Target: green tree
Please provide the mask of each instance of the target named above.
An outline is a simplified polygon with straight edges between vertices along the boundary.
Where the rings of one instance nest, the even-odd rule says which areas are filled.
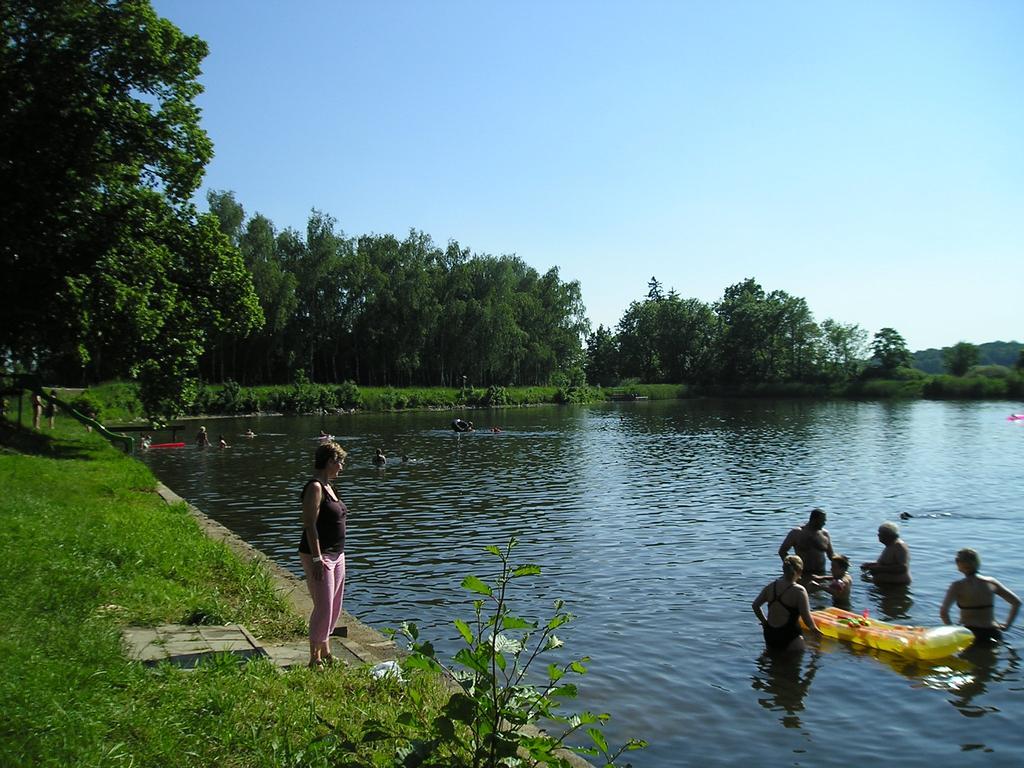
[[[967,373],[969,369],[978,363],[979,357],[979,351],[976,345],[962,341],[943,351],[943,361],[947,370],[954,376],[962,376]]]
[[[586,378],[589,383],[604,386],[612,386],[619,380],[618,365],[618,343],[615,335],[603,325],[599,325],[597,329],[587,338],[586,361],[585,366]]]
[[[209,335],[228,330],[242,334],[260,323],[259,309],[239,254],[218,230],[215,218],[198,216],[190,201],[213,150],[199,124],[199,66],[208,49],[199,38],[185,35],[142,0],[112,2],[8,0],[0,6],[0,19],[6,38],[0,54],[0,240],[0,348],[14,360],[72,372],[84,364],[92,378],[126,375],[142,376],[145,400],[154,408],[179,402]]]
[[[768,379],[771,360],[771,330],[765,291],[752,277],[741,282],[725,288],[722,299],[714,307],[719,320],[719,335],[718,350],[720,357],[720,375],[727,383],[758,382]]]
[[[831,319],[826,319],[821,324],[821,367],[826,377],[833,380],[846,380],[854,377],[858,373],[867,350],[867,332],[857,324],[844,324]]]
[[[288,382],[290,362],[285,344],[285,334],[297,307],[297,281],[294,275],[283,268],[277,252],[276,234],[272,223],[264,216],[257,214],[247,222],[240,239],[240,249],[250,274],[266,322],[261,331],[243,342],[243,368],[237,375],[244,384],[263,382]]]
[[[871,346],[873,358],[884,372],[893,373],[897,368],[909,365],[912,357],[904,339],[894,328],[884,327],[874,335]]]
[[[616,329],[620,353],[619,357],[620,373],[625,378],[637,378],[642,381],[651,383],[661,381],[664,375],[657,342],[658,330],[657,300],[648,299],[644,301],[634,301],[628,307],[619,322]]]

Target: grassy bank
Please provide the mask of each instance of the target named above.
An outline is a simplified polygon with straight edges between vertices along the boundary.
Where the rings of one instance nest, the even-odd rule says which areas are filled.
[[[122,626],[162,623],[243,623],[262,639],[294,637],[303,626],[275,594],[263,568],[242,562],[223,545],[205,538],[183,506],[169,507],[153,492],[155,481],[146,468],[77,426],[59,418],[56,432],[40,434],[14,428],[10,421],[0,419],[0,583],[0,712],[0,766],[238,766],[393,765],[394,745],[387,742],[357,749],[348,742],[368,717],[387,724],[411,689],[372,680],[365,670],[281,671],[260,660],[241,667],[225,657],[189,673],[166,665],[152,670],[126,660],[119,643]],[[427,676],[411,682],[427,703],[439,701],[443,690]]]

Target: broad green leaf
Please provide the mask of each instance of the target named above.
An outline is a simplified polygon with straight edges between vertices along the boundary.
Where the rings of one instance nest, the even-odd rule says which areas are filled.
[[[547,668],[548,673],[548,677],[550,681],[555,682],[562,678],[564,674],[563,670],[558,666],[554,664],[549,664]]]
[[[475,654],[465,647],[458,651],[453,658],[456,662],[469,669],[485,675],[489,673],[486,664]]]
[[[578,689],[574,684],[568,683],[557,687],[551,690],[548,695],[553,698],[557,697],[564,698],[575,698],[578,694]]]
[[[491,588],[487,584],[477,577],[472,575],[466,577],[461,584],[463,588],[478,594],[482,594],[488,596],[492,596],[493,593]]]
[[[502,557],[503,553],[499,548],[493,545],[489,545],[485,547],[486,551],[498,557]]]
[[[453,720],[469,724],[473,721],[476,711],[476,705],[473,699],[462,693],[456,693],[451,696],[442,711],[448,717]]]
[[[570,666],[571,670],[576,673],[582,675],[587,673],[587,668],[579,661],[573,661]]]
[[[562,614],[558,614],[551,618],[547,625],[547,629],[552,630],[556,629],[561,626],[572,621],[574,617],[572,614],[564,613]]]
[[[532,575],[539,575],[542,573],[540,566],[533,564],[526,564],[516,568],[512,574],[513,578]]]
[[[418,719],[410,712],[401,712],[397,717],[396,722],[401,725],[410,726],[417,724]]]
[[[502,629],[506,630],[521,629],[535,629],[537,624],[515,616],[506,616],[502,618]]]
[[[457,618],[454,623],[460,634],[466,643],[473,643],[473,634],[469,626],[463,621]]]
[[[608,753],[608,747],[607,742],[602,732],[596,728],[588,728],[587,733],[598,748],[604,753]]]

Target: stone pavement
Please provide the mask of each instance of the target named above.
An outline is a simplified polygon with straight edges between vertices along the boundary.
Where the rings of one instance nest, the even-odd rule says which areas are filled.
[[[306,665],[309,657],[308,641],[279,644],[262,644],[243,625],[206,626],[165,624],[154,627],[126,627],[121,631],[128,657],[150,667],[163,661],[184,669],[192,669],[202,661],[218,654],[229,653],[241,662],[254,658],[266,658],[279,667],[286,668]],[[353,653],[337,638],[332,638],[332,651],[336,658],[349,665],[358,665],[364,661]]]

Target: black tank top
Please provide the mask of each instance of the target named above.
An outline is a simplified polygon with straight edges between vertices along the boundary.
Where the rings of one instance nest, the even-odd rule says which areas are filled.
[[[317,535],[322,553],[337,554],[344,552],[346,529],[347,507],[339,500],[332,499],[328,494],[325,486],[321,485],[321,501],[316,522]],[[311,554],[306,531],[304,525],[299,547],[299,552]],[[310,480],[303,489],[300,498],[304,498],[304,494],[312,483],[320,483],[316,480]]]

